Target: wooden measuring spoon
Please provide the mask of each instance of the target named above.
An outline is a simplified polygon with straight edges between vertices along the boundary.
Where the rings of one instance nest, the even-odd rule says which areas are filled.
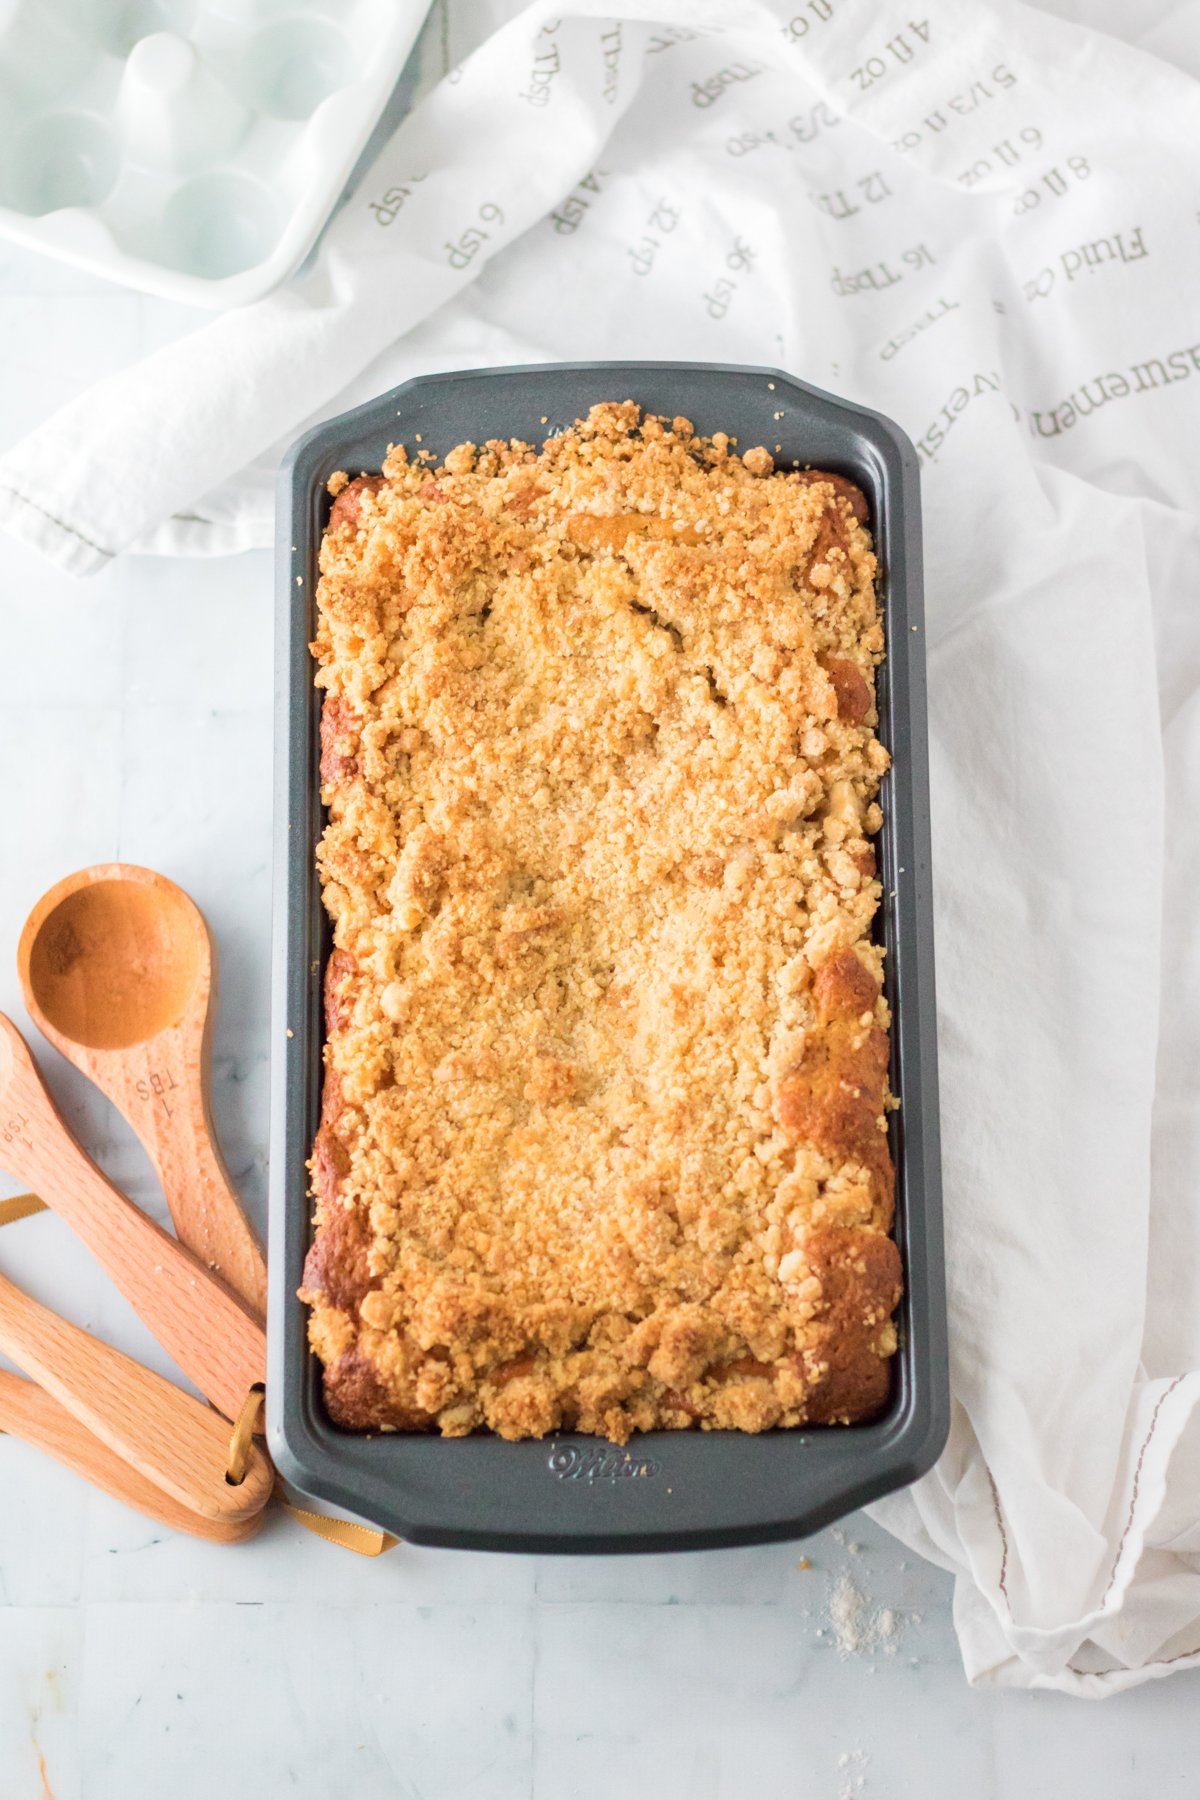
[[[251,1444],[243,1479],[235,1485],[228,1478],[230,1427],[218,1414],[174,1384],[57,1315],[0,1274],[0,1350],[25,1371],[106,1446],[186,1510],[215,1521],[238,1523],[261,1511],[270,1496],[274,1473],[262,1450]]]
[[[17,952],[18,973],[29,1014],[50,1042],[113,1101],[141,1140],[157,1170],[178,1236],[209,1267],[215,1269],[262,1318],[266,1308],[266,1269],[261,1247],[239,1203],[217,1144],[210,1099],[212,1025],[216,996],[215,948],[200,910],[177,885],[157,873],[132,865],[102,863],[62,879],[37,902],[24,925]]]
[[[42,1081],[26,1043],[12,1021],[0,1013],[0,1165],[31,1188],[76,1231],[175,1362],[228,1419],[235,1419],[251,1387],[265,1381],[266,1344],[262,1326],[216,1276],[113,1186],[73,1138]]]
[[[0,1369],[0,1430],[35,1446],[116,1499],[171,1529],[221,1544],[239,1543],[257,1534],[264,1516],[263,1509],[241,1521],[208,1519],[185,1508],[109,1448],[41,1386]]]

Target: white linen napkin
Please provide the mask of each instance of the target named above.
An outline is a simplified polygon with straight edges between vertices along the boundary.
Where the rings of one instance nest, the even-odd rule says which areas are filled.
[[[1187,180],[1200,148],[1200,90],[1180,69],[1073,24],[1004,0],[620,1],[556,0],[506,23],[407,120],[327,235],[312,269],[282,293],[205,327],[75,400],[0,460],[0,520],[81,574],[122,550],[221,551],[270,541],[274,462],[303,424],[425,369],[564,357],[672,357],[776,364],[897,417],[918,445],[926,506],[939,995],[954,1414],[950,1447],[932,1475],[876,1510],[893,1532],[957,1575],[955,1618],[971,1680],[1099,1695],[1200,1661],[1200,944],[1191,897],[1200,889],[1200,648],[1198,484],[1200,227]],[[1200,30],[1178,27],[1173,44],[1200,46]]]

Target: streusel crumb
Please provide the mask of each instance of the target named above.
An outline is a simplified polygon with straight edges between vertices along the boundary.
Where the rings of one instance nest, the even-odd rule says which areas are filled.
[[[624,403],[603,405],[540,450],[514,441],[458,446],[437,469],[393,449],[380,476],[338,477],[322,551],[316,655],[324,694],[320,869],[337,945],[328,964],[325,1110],[311,1161],[317,1224],[303,1289],[331,1416],[345,1427],[532,1436],[571,1427],[624,1442],[634,1430],[696,1427],[747,1430],[864,1418],[884,1404],[900,1282],[886,1126],[889,1021],[871,926],[881,897],[872,842],[887,754],[875,736],[875,671],[884,649],[864,496],[842,476],[777,470],[761,446],[745,452]]]

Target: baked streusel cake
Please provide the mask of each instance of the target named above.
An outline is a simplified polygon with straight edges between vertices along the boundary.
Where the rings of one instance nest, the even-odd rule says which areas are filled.
[[[326,976],[327,1042],[323,1117],[312,1157],[317,1227],[302,1287],[331,1417],[345,1427],[540,1436],[561,1426],[625,1441],[633,1430],[697,1427],[746,1430],[863,1419],[884,1404],[900,1282],[886,1126],[889,1023],[871,925],[881,896],[872,844],[887,753],[875,736],[874,670],[884,651],[864,497],[841,476],[774,469],[771,455],[623,405],[605,404],[539,450],[513,441],[459,446],[437,467],[393,449],[380,477],[334,477],[318,598],[325,832],[318,855],[335,941]]]

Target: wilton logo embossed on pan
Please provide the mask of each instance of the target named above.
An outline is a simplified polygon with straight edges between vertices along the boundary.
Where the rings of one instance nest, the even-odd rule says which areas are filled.
[[[650,1457],[635,1457],[614,1449],[582,1448],[572,1445],[560,1445],[551,1451],[547,1460],[548,1470],[561,1481],[579,1481],[592,1484],[598,1481],[615,1482],[629,1478],[655,1476],[659,1471],[659,1465]]]

